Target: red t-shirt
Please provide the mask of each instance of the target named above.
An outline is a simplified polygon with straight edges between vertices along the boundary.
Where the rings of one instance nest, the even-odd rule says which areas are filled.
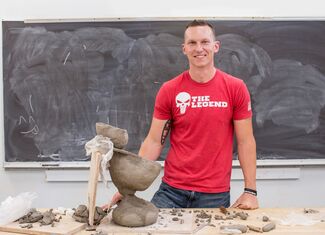
[[[164,174],[163,181],[175,188],[200,192],[212,193],[225,192],[230,190],[230,184],[232,161],[233,137],[233,120],[238,120],[252,117],[250,97],[249,93],[243,81],[217,69],[215,77],[206,83],[198,83],[191,79],[188,71],[186,71],[175,78],[163,84],[158,93],[156,99],[154,111],[154,117],[161,120],[172,120],[170,135],[170,141],[171,145],[165,161]]]

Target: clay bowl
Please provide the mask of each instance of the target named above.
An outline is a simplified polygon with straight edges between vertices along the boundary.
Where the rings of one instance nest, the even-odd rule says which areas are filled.
[[[159,174],[161,169],[160,164],[154,161],[144,159],[137,155],[124,150],[114,148],[114,153],[111,160],[109,162],[110,166],[108,167],[113,183],[117,187],[119,192],[123,195],[134,195],[136,191],[143,191],[147,189],[152,183]]]

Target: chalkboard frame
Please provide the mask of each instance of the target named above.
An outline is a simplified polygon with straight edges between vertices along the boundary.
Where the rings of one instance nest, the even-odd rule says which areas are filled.
[[[90,169],[90,162],[88,161],[86,162],[62,162],[58,163],[48,162],[3,162],[3,167],[6,169]],[[257,160],[257,167],[296,167],[325,166],[325,160],[321,159],[304,159],[284,160],[280,160],[274,159],[276,160]],[[236,168],[240,166],[239,160],[233,160],[232,167]],[[164,167],[164,161],[156,161],[163,167]]]
[[[88,162],[55,162],[51,161],[47,162],[10,162],[4,161],[4,167],[9,168],[84,168],[88,168]],[[144,18],[136,19],[127,19],[119,18],[117,19],[85,19],[77,20],[79,19],[69,20],[70,19],[65,20],[61,19],[57,20],[27,20],[24,22],[31,23],[55,23],[78,22],[110,22],[133,21],[187,21],[192,20],[188,18],[150,18],[142,19]],[[325,165],[325,159],[302,159],[288,159],[258,160],[258,165],[263,166],[274,166],[297,165]],[[229,20],[240,21],[244,20],[253,21],[259,20],[260,21],[297,21],[310,21],[314,20],[321,21],[325,20],[321,18],[284,18],[264,18],[262,19],[252,18],[206,18],[204,19],[211,20]],[[234,159],[234,166],[238,165],[238,161]],[[163,161],[160,161],[162,165],[163,165]]]

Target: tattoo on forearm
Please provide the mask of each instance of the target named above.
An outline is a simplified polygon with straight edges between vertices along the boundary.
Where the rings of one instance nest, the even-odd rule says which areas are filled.
[[[171,126],[171,120],[167,120],[163,129],[161,137],[161,144],[162,146],[165,142],[170,130]]]

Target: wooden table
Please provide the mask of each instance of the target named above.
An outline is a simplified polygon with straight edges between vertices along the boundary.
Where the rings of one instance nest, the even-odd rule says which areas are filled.
[[[243,211],[249,214],[247,220],[242,220],[238,217],[232,220],[218,220],[214,218],[217,215],[224,216],[219,209],[183,209],[182,211],[183,215],[187,214],[192,214],[192,223],[188,222],[189,220],[184,218],[185,223],[180,224],[180,220],[171,222],[175,224],[173,226],[169,224],[171,231],[163,230],[159,231],[159,229],[154,231],[152,229],[147,231],[145,227],[136,229],[115,226],[113,231],[105,231],[109,235],[157,235],[170,234],[177,235],[184,234],[207,235],[211,235],[220,234],[220,225],[235,224],[252,225],[261,227],[267,223],[262,221],[262,217],[265,215],[267,216],[276,223],[276,229],[266,233],[266,234],[289,235],[325,235],[325,208],[305,208],[308,209],[313,209],[318,211],[318,213],[304,213],[304,208],[264,208],[250,211],[245,211],[236,209],[228,209],[229,212],[238,212]],[[294,225],[292,226],[282,225],[281,222],[288,222],[293,217],[302,219],[303,222],[310,221],[320,221],[312,225]],[[197,223],[205,224],[205,220],[200,218],[197,222],[197,216],[202,210],[207,214],[211,215],[211,224],[205,226],[200,229],[197,229]],[[88,231],[82,230],[74,235],[88,235],[95,234],[95,231]],[[165,215],[170,213],[172,209],[162,209],[159,215],[164,215],[165,220],[167,218]],[[181,231],[180,226],[188,228],[187,231]],[[258,232],[248,231],[247,234],[259,234]],[[0,232],[0,235],[9,234],[7,235],[12,235],[15,233],[8,233]],[[176,233],[179,228],[180,233]],[[178,217],[176,212],[176,216],[172,217]]]

